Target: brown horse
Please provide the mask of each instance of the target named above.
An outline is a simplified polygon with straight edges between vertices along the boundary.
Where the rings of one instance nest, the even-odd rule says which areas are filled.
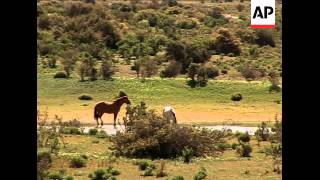
[[[118,113],[120,110],[121,106],[125,103],[127,104],[131,104],[131,103],[127,96],[123,96],[115,100],[111,103],[107,102],[100,102],[95,105],[94,112],[94,118],[97,122],[97,128],[99,125],[98,119],[100,118],[101,122],[101,126],[103,126],[103,122],[101,118],[104,113],[112,114],[113,112],[114,116],[114,128],[116,125],[116,120]]]

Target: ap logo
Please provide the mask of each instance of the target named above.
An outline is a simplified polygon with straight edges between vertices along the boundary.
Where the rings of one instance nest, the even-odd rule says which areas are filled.
[[[275,0],[251,0],[251,27],[254,28],[275,28]]]

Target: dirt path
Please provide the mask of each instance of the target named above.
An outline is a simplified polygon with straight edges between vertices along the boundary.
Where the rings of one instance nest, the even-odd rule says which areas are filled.
[[[234,107],[216,107],[205,108],[197,106],[193,107],[183,107],[175,107],[177,119],[179,123],[188,124],[255,124],[259,123],[263,121],[273,121],[276,113],[280,119],[281,117],[281,109],[269,109],[267,110],[260,107],[259,108],[251,107],[244,108]],[[84,107],[74,109],[70,107],[66,108],[56,108],[52,107],[48,108],[49,119],[53,119],[54,115],[58,115],[67,121],[75,118],[79,120],[84,124],[90,124],[94,125],[96,122],[94,121],[92,111],[93,107],[87,106],[82,106]],[[105,124],[113,124],[113,114],[104,114],[102,118]],[[122,122],[122,120],[125,115],[125,109],[123,106],[119,113],[118,119]],[[155,109],[160,114],[161,110],[161,106]]]

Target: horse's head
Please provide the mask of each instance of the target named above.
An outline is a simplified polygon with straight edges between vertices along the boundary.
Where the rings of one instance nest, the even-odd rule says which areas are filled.
[[[123,103],[130,104],[131,104],[131,103],[127,96],[125,96],[121,97],[121,98],[123,102]]]

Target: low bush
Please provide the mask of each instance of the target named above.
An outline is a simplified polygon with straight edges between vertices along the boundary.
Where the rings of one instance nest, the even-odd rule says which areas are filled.
[[[244,133],[240,133],[240,135],[238,137],[238,141],[241,142],[249,142],[251,138],[250,139],[250,134],[249,136],[248,132]]]
[[[78,168],[85,167],[86,165],[86,159],[81,156],[75,156],[77,157],[72,157],[70,161],[70,167],[74,168]]]
[[[89,174],[89,178],[92,180],[113,180],[117,178],[114,176],[118,176],[120,173],[121,172],[117,170],[112,167],[108,167],[107,169],[97,169],[93,174]]]
[[[156,173],[156,177],[162,177],[167,176],[167,173],[164,172],[165,167],[165,163],[162,159],[160,162],[160,166]]]
[[[113,143],[112,149],[118,154],[129,157],[140,157],[163,158],[174,158],[182,155],[182,151],[187,147],[192,150],[194,156],[216,155],[218,151],[216,144],[226,141],[222,138],[225,137],[225,131],[212,131],[204,128],[200,128],[178,125],[173,126],[170,124],[160,116],[156,114],[154,110],[146,110],[146,108],[139,105],[134,107],[129,106],[127,109],[127,113],[124,119],[126,127],[126,131],[117,133],[111,140]]]
[[[207,174],[207,172],[205,168],[203,167],[201,167],[200,171],[198,171],[195,175],[193,179],[196,180],[202,180],[206,178]]]
[[[93,99],[91,95],[87,94],[83,94],[79,96],[78,99],[81,100],[92,100]]]
[[[90,129],[88,133],[90,134],[88,135],[95,136],[98,132],[98,130],[94,128],[95,129]]]
[[[270,135],[269,130],[266,123],[264,122],[262,122],[261,125],[260,124],[258,128],[255,132],[255,135],[258,141],[266,141],[268,140]]]
[[[48,179],[53,180],[63,180],[64,179],[62,174],[54,172],[52,172],[48,174],[47,177]]]
[[[73,134],[80,135],[83,133],[78,129],[80,128],[74,127],[65,127],[62,132],[64,134]]]
[[[185,163],[189,163],[190,162],[192,157],[193,157],[193,153],[192,149],[190,149],[186,147],[184,147],[186,148],[182,150],[182,154],[183,160]]]
[[[147,167],[145,171],[140,175],[142,176],[153,176],[153,169],[149,167]]]
[[[98,138],[107,138],[108,136],[109,135],[105,132],[107,131],[101,130],[96,134],[97,139]]]
[[[182,176],[175,176],[171,179],[174,180],[184,180],[184,177]]]
[[[241,144],[235,143],[234,142],[231,146],[232,149],[235,150],[236,150],[236,148]]]
[[[66,73],[61,71],[62,72],[59,72],[55,73],[54,78],[68,78],[67,74]]]
[[[250,157],[250,153],[252,152],[252,148],[250,144],[248,143],[241,143],[239,147],[238,145],[236,152],[241,156],[244,157]]]
[[[231,100],[234,101],[238,101],[242,100],[242,95],[238,93],[239,94],[235,94],[231,96]]]
[[[161,70],[160,77],[164,78],[168,78],[175,77],[180,73],[182,66],[183,65],[179,62],[175,61],[171,61],[167,67],[166,65],[166,67],[162,72]]]

